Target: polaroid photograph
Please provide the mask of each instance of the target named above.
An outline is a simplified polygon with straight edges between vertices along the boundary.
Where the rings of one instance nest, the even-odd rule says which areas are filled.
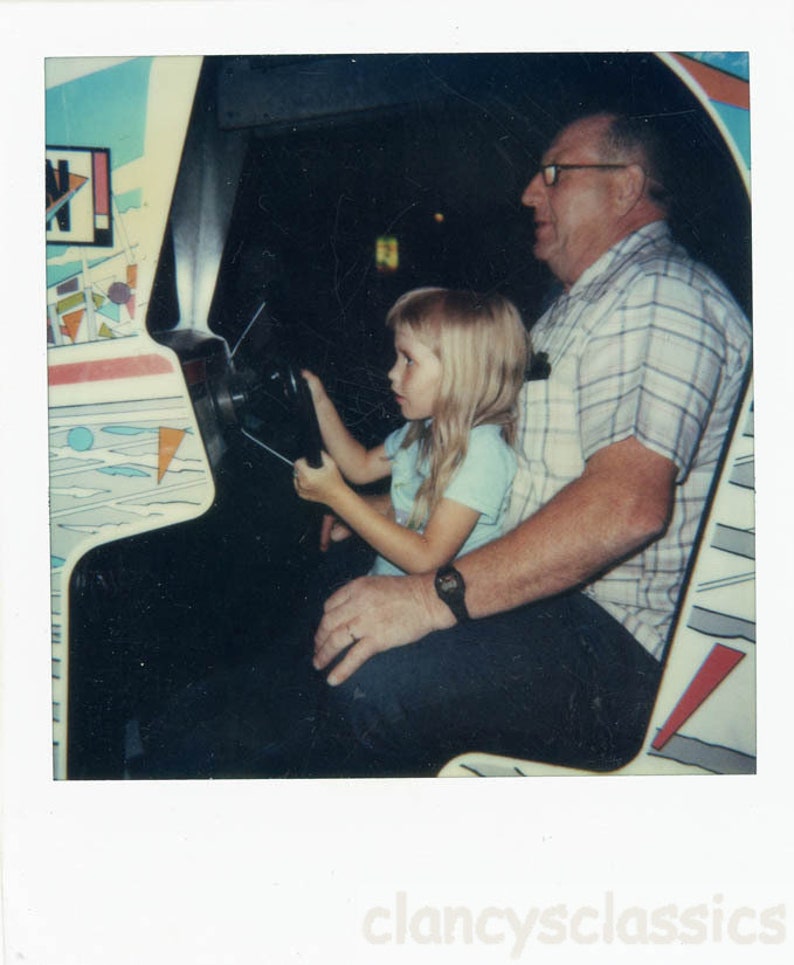
[[[785,470],[774,425],[785,404],[784,347],[769,344],[782,310],[781,187],[787,62],[775,43],[783,11],[758,11],[748,29],[739,3],[692,13],[691,29],[614,30],[615,20],[576,4],[571,18],[591,27],[581,50],[569,23],[540,24],[519,4],[369,11],[360,3],[187,2],[8,5],[6,88],[20,94],[3,170],[15,207],[6,226],[6,285],[15,308],[4,380],[3,669],[4,942],[10,957],[42,965],[105,962],[549,961],[673,955],[778,962],[787,954],[792,840],[783,822],[785,654],[770,652],[787,580]],[[34,29],[36,8],[62,27],[45,41]],[[44,230],[33,214],[46,192]]]

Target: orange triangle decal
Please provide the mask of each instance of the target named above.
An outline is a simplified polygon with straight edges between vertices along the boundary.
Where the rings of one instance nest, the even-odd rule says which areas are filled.
[[[62,322],[66,329],[68,336],[72,342],[76,342],[76,337],[85,313],[85,310],[81,310],[62,316]]]
[[[158,461],[158,470],[157,483],[161,481],[186,433],[186,430],[164,427],[159,427],[159,434]]]

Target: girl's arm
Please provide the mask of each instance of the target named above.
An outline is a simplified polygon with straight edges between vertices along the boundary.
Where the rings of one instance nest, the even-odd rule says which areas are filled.
[[[298,493],[304,499],[325,504],[350,526],[377,552],[408,573],[424,573],[437,568],[455,557],[474,527],[480,514],[476,510],[450,499],[442,499],[432,514],[423,533],[411,530],[382,515],[365,500],[346,485],[337,466],[323,453],[323,466],[319,469],[311,469],[303,459],[295,463],[296,473],[295,485]]]
[[[369,450],[356,440],[344,425],[333,403],[327,394],[321,380],[309,370],[303,370],[302,374],[310,389],[324,445],[327,451],[338,466],[345,478],[356,484],[364,484],[376,481],[390,475],[391,466],[382,445]]]
[[[353,534],[351,528],[333,513],[326,513],[323,518],[320,539],[320,548],[322,552],[326,552],[332,543],[340,542],[348,538]],[[368,494],[365,498],[369,506],[383,516],[394,519],[394,511],[389,493]]]

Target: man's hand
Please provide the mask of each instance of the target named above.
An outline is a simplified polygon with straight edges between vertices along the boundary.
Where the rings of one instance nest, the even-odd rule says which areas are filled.
[[[433,589],[433,576],[428,574],[417,576],[381,576],[363,577],[344,586],[326,601],[325,614],[315,636],[314,667],[322,671],[343,652],[348,650],[327,678],[331,686],[344,682],[375,653],[416,642],[431,631],[454,625],[452,613],[437,598]]]

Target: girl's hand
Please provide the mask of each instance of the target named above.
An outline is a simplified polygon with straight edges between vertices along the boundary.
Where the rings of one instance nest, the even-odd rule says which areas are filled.
[[[316,406],[328,396],[321,379],[308,369],[301,369],[301,375],[307,383],[315,406]]]
[[[336,464],[324,450],[321,454],[323,466],[316,469],[310,467],[305,459],[301,458],[294,465],[294,483],[297,494],[304,500],[321,503],[333,507],[335,496],[348,487],[345,482]]]
[[[332,543],[337,543],[349,538],[352,534],[352,530],[343,522],[334,515],[326,513],[323,517],[320,536],[320,549],[323,553],[327,552]]]

